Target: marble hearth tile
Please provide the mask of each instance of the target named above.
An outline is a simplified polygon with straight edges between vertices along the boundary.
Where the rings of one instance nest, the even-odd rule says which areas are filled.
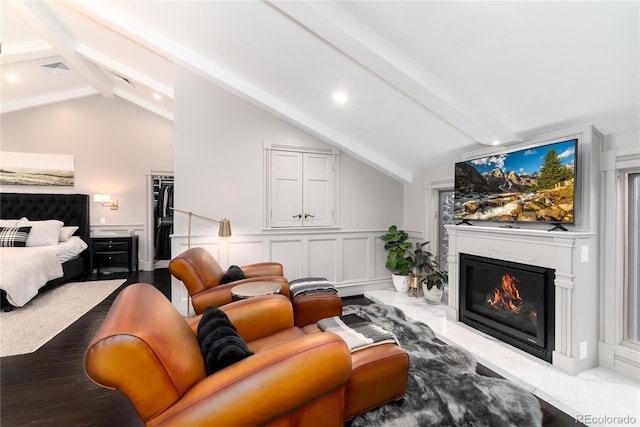
[[[595,417],[632,416],[640,426],[640,384],[606,368],[594,368],[573,376],[567,374],[555,368],[550,364],[459,322],[448,320],[447,315],[447,306],[443,304],[436,306],[428,304],[423,298],[417,298],[391,290],[368,291],[365,296],[371,300],[400,308],[408,318],[427,323],[442,341],[460,346],[471,352],[480,363],[541,398],[571,416],[588,415]],[[589,425],[607,425],[593,423]]]

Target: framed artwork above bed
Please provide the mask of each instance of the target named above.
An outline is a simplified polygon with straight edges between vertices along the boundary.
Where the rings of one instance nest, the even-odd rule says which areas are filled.
[[[74,157],[71,155],[49,154],[30,153],[10,152],[0,152],[0,185],[56,186],[74,186]]]

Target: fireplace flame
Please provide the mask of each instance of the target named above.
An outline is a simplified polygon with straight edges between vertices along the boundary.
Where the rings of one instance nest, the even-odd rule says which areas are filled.
[[[516,286],[516,278],[508,274],[503,274],[501,282],[501,289],[495,288],[494,291],[493,298],[489,298],[487,301],[492,307],[496,309],[500,308],[517,313],[519,313],[523,301]]]

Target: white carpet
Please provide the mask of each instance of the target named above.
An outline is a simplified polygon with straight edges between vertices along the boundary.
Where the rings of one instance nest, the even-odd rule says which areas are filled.
[[[126,281],[123,279],[111,280],[76,282],[60,285],[38,296],[23,307],[0,313],[0,357],[34,352],[44,344],[107,297],[116,289]]]

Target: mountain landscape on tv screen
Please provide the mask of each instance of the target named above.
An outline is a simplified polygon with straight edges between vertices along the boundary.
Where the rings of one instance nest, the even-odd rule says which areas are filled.
[[[532,222],[574,223],[575,151],[575,140],[457,163],[455,167],[455,190],[454,217],[459,220],[476,220]]]

